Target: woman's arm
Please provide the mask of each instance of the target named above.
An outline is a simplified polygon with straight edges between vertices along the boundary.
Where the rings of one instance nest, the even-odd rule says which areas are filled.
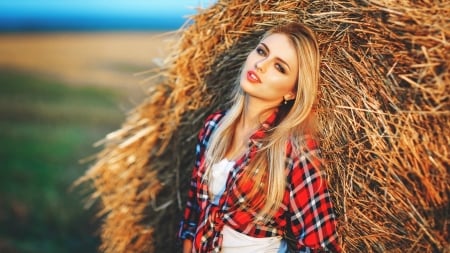
[[[311,139],[306,141],[307,149],[296,157],[294,159],[293,167],[288,175],[290,194],[291,197],[289,207],[291,215],[290,220],[290,229],[295,237],[297,244],[297,250],[301,251],[307,249],[313,252],[316,250],[328,250],[334,252],[341,252],[336,229],[336,218],[328,190],[327,183],[324,173],[320,171],[320,165],[319,150],[315,141]]]
[[[188,239],[185,239],[183,242],[183,253],[191,253],[192,251],[192,240]]]
[[[195,148],[196,156],[195,162],[191,177],[188,194],[186,205],[178,234],[178,238],[183,241],[183,252],[191,252],[194,239],[201,211],[199,205],[197,198],[198,187],[199,187],[198,183],[201,172],[201,168],[204,158],[204,154],[209,138],[213,131],[217,126],[217,124],[223,116],[223,113],[214,113],[207,118],[197,137],[197,144]]]
[[[202,132],[204,131],[200,131],[199,138],[196,147],[196,158],[190,181],[188,194],[186,203],[178,234],[179,238],[185,241],[189,240],[193,240],[197,226],[198,221],[199,217],[199,209],[197,199],[196,197],[197,193],[197,180],[198,170],[201,162],[203,151],[201,143],[203,137]]]

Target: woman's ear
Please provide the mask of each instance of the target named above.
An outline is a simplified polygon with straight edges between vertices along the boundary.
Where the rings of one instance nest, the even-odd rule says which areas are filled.
[[[296,95],[295,93],[291,91],[292,92],[290,92],[287,94],[283,96],[283,97],[285,101],[289,101],[295,99]]]

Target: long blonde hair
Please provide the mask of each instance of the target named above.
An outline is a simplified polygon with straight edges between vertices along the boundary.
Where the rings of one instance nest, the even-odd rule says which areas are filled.
[[[299,71],[296,88],[296,97],[294,101],[290,101],[287,105],[282,104],[278,107],[279,113],[278,123],[268,133],[267,137],[263,142],[263,146],[245,169],[241,178],[243,182],[250,181],[258,183],[249,194],[249,201],[241,204],[254,208],[264,220],[269,219],[273,213],[278,210],[283,199],[286,185],[285,159],[286,145],[290,141],[298,153],[303,146],[305,135],[312,134],[314,130],[312,109],[316,99],[318,89],[320,57],[316,38],[312,30],[304,25],[297,23],[289,23],[272,28],[263,35],[262,40],[272,34],[278,33],[287,35],[296,50],[299,64]],[[237,122],[245,109],[247,96],[237,83],[231,107],[228,111],[211,137],[209,146],[206,151],[206,169],[208,174],[211,166],[224,158],[230,143],[232,143],[233,133]]]

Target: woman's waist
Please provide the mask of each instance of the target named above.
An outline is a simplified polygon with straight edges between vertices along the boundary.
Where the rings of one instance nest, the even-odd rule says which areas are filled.
[[[232,207],[226,208],[223,206],[219,206],[209,203],[208,207],[202,215],[201,220],[207,221],[220,227],[219,230],[225,225],[239,232],[241,232],[250,236],[259,238],[264,237],[270,237],[283,235],[283,232],[287,223],[282,211],[277,213],[268,219],[262,221],[258,219],[258,213],[254,211],[247,209]]]
[[[223,239],[222,248],[222,252],[230,253],[239,252],[279,252],[280,248],[284,248],[285,247],[281,236],[259,237],[254,237],[241,232],[237,231],[226,225],[224,225],[222,233]]]

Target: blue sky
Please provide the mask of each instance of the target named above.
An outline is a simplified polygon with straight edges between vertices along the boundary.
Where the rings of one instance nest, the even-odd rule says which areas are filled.
[[[196,7],[201,7],[205,8],[212,4],[213,0],[0,0],[0,30],[25,30],[54,29],[59,30],[70,29],[141,29],[152,28],[171,29],[176,28],[183,24],[186,16],[196,13]]]

